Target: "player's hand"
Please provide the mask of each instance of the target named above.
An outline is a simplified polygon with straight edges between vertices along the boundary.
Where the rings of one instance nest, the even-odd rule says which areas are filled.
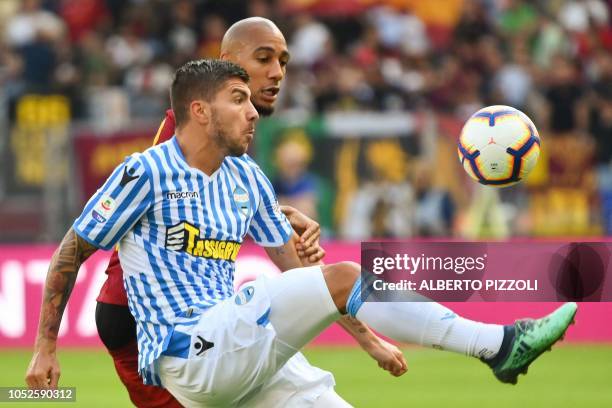
[[[407,363],[401,350],[394,345],[382,339],[378,338],[377,339],[364,348],[372,358],[378,362],[379,367],[387,371],[394,376],[398,377],[404,374],[407,370]]]
[[[285,214],[291,225],[299,237],[296,247],[299,258],[307,258],[310,263],[316,263],[323,259],[325,252],[319,244],[319,240],[321,232],[319,223],[315,221],[298,210],[289,206],[280,206],[281,211]]]
[[[55,352],[46,352],[36,351],[33,356],[27,371],[25,379],[28,387],[31,389],[55,389],[57,388],[60,375],[60,367]]]

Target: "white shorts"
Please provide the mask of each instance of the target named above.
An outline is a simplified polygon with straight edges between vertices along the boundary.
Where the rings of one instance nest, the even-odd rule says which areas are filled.
[[[252,283],[247,284],[235,295],[205,311],[193,324],[177,324],[167,350],[157,361],[157,371],[164,387],[168,389],[182,405],[189,407],[203,406],[210,407],[311,407],[317,398],[331,389],[335,384],[331,374],[310,365],[298,350],[340,316],[332,300],[319,267],[311,267],[292,270],[273,278],[262,276]]]

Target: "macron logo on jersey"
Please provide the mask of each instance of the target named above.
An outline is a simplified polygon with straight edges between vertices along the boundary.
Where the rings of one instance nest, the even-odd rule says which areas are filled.
[[[195,256],[218,260],[235,261],[242,244],[232,241],[227,241],[211,239],[200,239],[200,229],[187,222],[183,222],[167,229],[166,236],[166,248],[170,250],[183,251]]]
[[[166,199],[170,200],[187,199],[195,198],[199,198],[199,194],[198,192],[190,191],[174,191],[172,192],[167,192],[166,195]]]

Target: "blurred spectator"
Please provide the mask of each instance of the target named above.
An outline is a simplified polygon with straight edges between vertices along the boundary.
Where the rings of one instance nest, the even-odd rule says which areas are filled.
[[[452,39],[452,33],[454,28],[461,16],[464,0],[439,0],[435,1],[409,0],[391,0],[390,2],[396,5],[396,9],[403,9],[408,10],[422,21],[426,26],[430,43],[439,49],[446,49]]]
[[[612,94],[612,54],[604,50],[600,50],[593,58],[589,67],[589,79],[591,82],[591,92],[596,98],[593,102],[597,102],[603,99],[609,99]]]
[[[40,0],[23,0],[21,4],[21,8],[16,15],[12,16],[9,21],[6,28],[6,35],[5,39],[8,45],[15,48],[25,47],[32,44],[42,41],[52,42],[58,40],[64,33],[65,25],[61,19],[53,13],[45,10],[41,7]]]
[[[484,102],[480,92],[483,80],[480,74],[474,70],[463,71],[454,85],[454,93],[453,101],[455,105],[454,113],[462,120],[466,120],[484,105]]]
[[[537,27],[537,13],[535,7],[527,1],[521,0],[505,0],[505,7],[503,8],[499,17],[499,26],[502,34],[509,36],[519,36],[524,39],[525,39],[535,31]]]
[[[440,112],[448,112],[452,110],[454,106],[455,87],[457,83],[462,75],[461,68],[458,58],[454,55],[443,55],[438,63],[439,66],[435,73],[435,77],[430,91],[428,95],[429,102],[433,109]]]
[[[511,231],[510,222],[513,214],[509,212],[500,199],[500,190],[479,184],[473,186],[471,201],[467,210],[461,226],[461,236],[470,239],[486,238],[495,239],[506,239],[510,237]]]
[[[153,51],[150,47],[139,35],[133,26],[126,24],[119,29],[119,33],[111,36],[106,42],[106,49],[111,59],[112,64],[120,70],[126,70],[131,67],[137,65],[142,65],[147,63],[153,58]]]
[[[596,152],[598,164],[603,166],[612,167],[612,95],[605,94],[597,97],[598,101],[594,105],[591,118],[591,132],[597,144]],[[608,189],[612,189],[612,179],[603,185]]]
[[[81,119],[85,117],[86,112],[84,106],[83,99],[85,96],[81,89],[82,85],[82,72],[79,66],[80,61],[77,55],[77,51],[71,44],[68,37],[64,36],[55,46],[56,59],[56,67],[53,76],[53,92],[65,95],[69,98],[71,115],[73,119]]]
[[[510,52],[511,56],[508,61],[497,73],[494,78],[494,89],[499,92],[499,102],[503,104],[509,105],[521,110],[525,110],[527,99],[532,87],[532,80],[530,72],[530,64],[528,51],[522,42],[515,42]]]
[[[267,18],[278,23],[280,23],[276,17],[275,19],[274,12],[273,7],[274,7],[269,0],[249,0],[247,7],[248,7],[247,14],[250,16],[259,16]]]
[[[313,175],[308,172],[308,167],[312,158],[312,146],[304,133],[291,133],[282,140],[276,149],[275,159],[278,172],[273,184],[279,200],[282,204],[291,206],[298,209],[313,219],[317,219],[317,190],[316,181]]]
[[[551,17],[547,14],[542,14],[540,17],[537,31],[535,35],[532,56],[533,54],[533,62],[541,69],[548,69],[551,65],[552,60],[554,56],[559,54],[564,55],[568,55],[570,45],[565,33],[560,25]]]
[[[9,21],[6,27],[6,43],[13,49],[23,62],[22,78],[27,86],[30,85],[42,90],[48,90],[52,83],[54,71],[57,63],[54,45],[63,37],[65,30],[65,25],[59,17],[52,13],[42,9],[39,0],[24,0],[21,5],[21,9]]]
[[[425,237],[448,237],[452,236],[456,205],[455,205],[449,192],[442,189],[436,188],[433,184],[433,165],[424,161],[418,161],[413,170],[413,183],[415,199],[414,212],[415,235]]]
[[[365,71],[356,66],[347,58],[337,58],[331,65],[330,69],[323,68],[317,75],[317,85],[315,100],[317,111],[322,112],[326,111],[330,112],[337,111],[358,110],[362,101],[365,105],[373,96],[372,85],[365,80]]]
[[[108,20],[108,13],[103,0],[61,0],[59,14],[67,25],[71,41],[78,44],[82,37],[91,31],[96,29],[101,25]]]
[[[218,58],[220,54],[222,40],[226,30],[227,29],[225,21],[218,15],[211,15],[206,17],[202,20],[201,29],[202,35],[198,47],[198,55],[202,58]]]
[[[171,8],[172,16],[172,27],[169,33],[168,37],[172,50],[180,56],[183,56],[177,62],[179,64],[194,54],[197,49],[197,37],[194,28],[196,24],[195,3],[187,0],[180,0],[173,3]]]
[[[130,109],[132,114],[138,117],[152,117],[169,106],[168,94],[168,90],[171,84],[174,71],[171,65],[160,58],[157,58],[147,63],[135,66],[127,71],[125,78],[125,86],[130,98]]]
[[[287,73],[284,86],[281,89],[279,95],[279,105],[286,111],[296,113],[301,117],[306,118],[316,112],[315,108],[314,93],[315,84],[317,80],[313,72],[306,70],[294,67],[290,64],[287,69]]]
[[[455,27],[453,37],[455,41],[462,42],[476,43],[483,37],[490,36],[493,32],[493,28],[486,14],[483,3],[478,0],[467,0],[464,5],[460,20]]]
[[[564,2],[559,12],[559,20],[564,27],[571,32],[578,33],[585,33],[590,27],[592,21],[598,26],[602,26],[607,24],[609,20],[609,11],[604,2],[599,0],[583,0],[581,1],[572,0]]]
[[[112,64],[108,53],[104,45],[104,41],[101,35],[96,32],[87,32],[81,39],[80,44],[80,67],[82,71],[84,82],[90,86],[109,86],[112,82]]]
[[[370,18],[376,27],[381,45],[388,50],[396,49],[408,55],[423,55],[428,49],[428,39],[425,26],[421,20],[416,16],[405,11],[399,13],[388,7],[381,7],[373,10],[370,14]]]
[[[415,228],[414,221],[414,189],[409,181],[408,156],[396,140],[382,140],[369,143],[365,149],[364,156],[368,171],[368,176],[358,185],[354,191],[350,191],[350,197],[346,203],[346,208],[341,219],[339,220],[341,237],[354,240],[363,240],[373,237],[379,238],[390,237],[409,237],[414,235]]]
[[[550,72],[549,79],[549,84],[545,92],[545,97],[548,102],[549,110],[547,127],[552,132],[552,136],[559,134],[564,134],[576,130],[579,126],[579,105],[583,96],[583,88],[579,82],[577,68],[575,62],[559,56],[554,59],[553,66],[556,68]]]
[[[362,67],[366,67],[373,64],[377,64],[382,55],[381,54],[381,50],[380,35],[376,27],[369,25],[366,26],[362,35],[353,45],[351,52],[352,56],[357,64]]]
[[[289,49],[292,56],[292,64],[302,66],[311,67],[322,58],[327,47],[327,43],[331,41],[331,36],[329,31],[325,25],[315,20],[311,15],[304,13],[296,16],[295,21],[295,30],[291,38],[289,45]]]

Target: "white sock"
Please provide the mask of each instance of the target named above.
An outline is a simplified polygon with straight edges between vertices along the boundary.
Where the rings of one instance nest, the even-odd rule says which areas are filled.
[[[492,358],[496,356],[501,346],[504,334],[503,326],[472,321],[458,316],[449,309],[436,302],[430,301],[396,302],[364,302],[358,310],[356,317],[380,333],[399,342],[418,344],[424,346],[446,350],[486,359]]]

